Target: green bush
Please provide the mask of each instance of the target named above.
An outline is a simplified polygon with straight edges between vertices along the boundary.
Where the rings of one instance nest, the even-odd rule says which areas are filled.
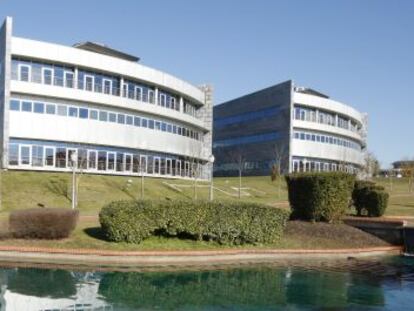
[[[9,220],[9,229],[13,237],[17,238],[40,239],[58,239],[67,238],[76,226],[79,215],[79,211],[66,208],[32,208],[34,209],[17,210],[10,213]]]
[[[370,217],[377,217],[382,216],[385,212],[388,202],[388,193],[385,192],[385,188],[370,181],[356,181],[354,187],[352,194],[353,204],[355,207],[358,216],[361,216],[365,214]]]
[[[168,201],[155,203],[148,201],[123,201],[109,203],[101,211],[99,216],[102,229],[107,238],[112,241],[139,243],[146,238],[152,235],[159,234],[166,236],[185,236],[193,239],[217,241],[218,243],[235,245],[240,244],[269,243],[277,241],[281,236],[286,225],[289,215],[288,211],[283,210],[263,205],[250,203],[194,201]]]
[[[288,187],[288,195],[290,204],[292,211],[292,219],[298,219],[316,221],[326,221],[330,222],[339,220],[346,214],[350,201],[355,179],[353,175],[341,172],[319,172],[317,173],[299,173],[287,175],[286,179]]]

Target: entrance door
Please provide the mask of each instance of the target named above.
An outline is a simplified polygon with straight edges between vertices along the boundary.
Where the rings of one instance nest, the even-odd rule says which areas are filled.
[[[132,154],[125,154],[124,157],[125,157],[124,162],[125,166],[124,170],[127,172],[132,172],[132,166],[133,168],[132,162],[133,164],[132,159]]]
[[[31,166],[31,146],[29,145],[20,145],[20,158],[19,165],[22,166]]]

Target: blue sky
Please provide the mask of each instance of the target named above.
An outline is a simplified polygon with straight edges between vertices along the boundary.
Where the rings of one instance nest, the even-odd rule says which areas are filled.
[[[45,1],[0,0],[0,17],[14,16],[14,35],[69,45],[86,40],[100,42],[141,57],[143,64],[163,70],[195,84],[212,83],[215,89],[215,102],[219,103],[288,79],[293,79],[296,84],[314,88],[369,114],[369,149],[377,155],[383,166],[388,166],[390,162],[406,157],[414,157],[414,103],[411,93],[414,87],[414,1],[353,0],[343,1],[336,0],[290,1],[263,0],[247,1],[217,0],[201,1],[193,0],[111,1],[95,0]]]

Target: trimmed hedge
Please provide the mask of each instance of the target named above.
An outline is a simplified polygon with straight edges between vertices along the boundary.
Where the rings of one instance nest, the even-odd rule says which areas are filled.
[[[211,202],[205,201],[168,201],[162,202],[140,201],[117,201],[104,206],[99,214],[99,218],[103,232],[110,241],[138,243],[152,235],[159,234],[166,236],[184,236],[198,240],[211,240],[223,244],[231,244],[236,245],[250,243],[269,243],[277,241],[281,236],[286,225],[289,215],[288,211],[283,210],[263,205],[250,203]]]
[[[328,222],[337,221],[345,215],[348,209],[351,199],[352,190],[354,185],[355,179],[353,175],[342,172],[318,172],[316,173],[296,173],[285,176],[288,187],[288,195],[290,204],[292,211],[292,219],[296,219],[316,221],[326,221]]]
[[[58,239],[67,238],[75,228],[79,217],[79,211],[65,208],[32,208],[34,209],[17,210],[10,213],[9,220],[9,229],[13,237],[17,238],[38,239]]]
[[[370,181],[356,181],[354,187],[352,195],[354,205],[358,216],[365,214],[370,217],[379,217],[384,214],[388,204],[388,200],[389,196],[384,187],[376,184]]]

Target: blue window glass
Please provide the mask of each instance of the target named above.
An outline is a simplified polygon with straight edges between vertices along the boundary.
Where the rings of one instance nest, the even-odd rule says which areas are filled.
[[[162,131],[166,131],[167,129],[167,124],[163,122],[161,124],[161,129]]]
[[[56,114],[56,106],[53,104],[46,104],[46,113],[49,114]]]
[[[31,102],[23,101],[22,104],[22,111],[31,112],[32,112],[32,104]]]
[[[65,116],[67,116],[67,106],[62,105],[58,105],[57,108],[58,115]]]
[[[133,124],[133,117],[128,115],[127,117],[126,115],[126,124],[131,125]]]
[[[16,100],[10,100],[10,110],[19,111],[20,109],[20,101]]]
[[[180,135],[181,135],[182,129],[183,128],[179,127],[177,129],[177,134]]]
[[[155,121],[155,128],[156,130],[160,130],[161,128],[161,122],[157,121]]]
[[[173,130],[172,130],[175,135],[177,132],[177,126],[175,125],[173,125]]]
[[[146,128],[147,126],[148,128],[148,120],[143,118],[141,120],[141,126]]]
[[[301,140],[305,140],[305,134],[304,133],[300,133],[300,138]]]
[[[123,114],[118,114],[117,117],[117,122],[121,124],[125,124],[125,115]]]
[[[115,113],[114,113],[109,113],[109,122],[114,122],[115,124],[117,117]]]
[[[155,124],[154,120],[149,120],[148,122],[148,126],[150,129],[154,129],[154,124]]]
[[[173,125],[169,124],[167,126],[167,131],[171,133],[172,131],[172,126]]]
[[[108,119],[108,113],[105,111],[99,111],[99,120],[101,121],[105,121],[105,123]]]
[[[269,107],[271,108],[267,108],[256,111],[241,114],[227,117],[219,118],[215,118],[214,122],[214,126],[217,127],[222,127],[226,125],[237,123],[240,123],[252,120],[270,116],[278,114],[281,109],[281,107]]]
[[[140,126],[140,118],[135,116],[134,119],[134,125],[138,127]]]
[[[43,103],[35,102],[34,105],[34,112],[37,113],[44,113],[44,105]]]
[[[78,108],[74,107],[69,107],[69,116],[72,117],[78,117]]]
[[[87,119],[88,117],[88,109],[84,108],[79,108],[79,117],[83,119]]]
[[[96,110],[90,110],[89,113],[89,118],[95,120],[99,119],[98,118],[98,111]]]

